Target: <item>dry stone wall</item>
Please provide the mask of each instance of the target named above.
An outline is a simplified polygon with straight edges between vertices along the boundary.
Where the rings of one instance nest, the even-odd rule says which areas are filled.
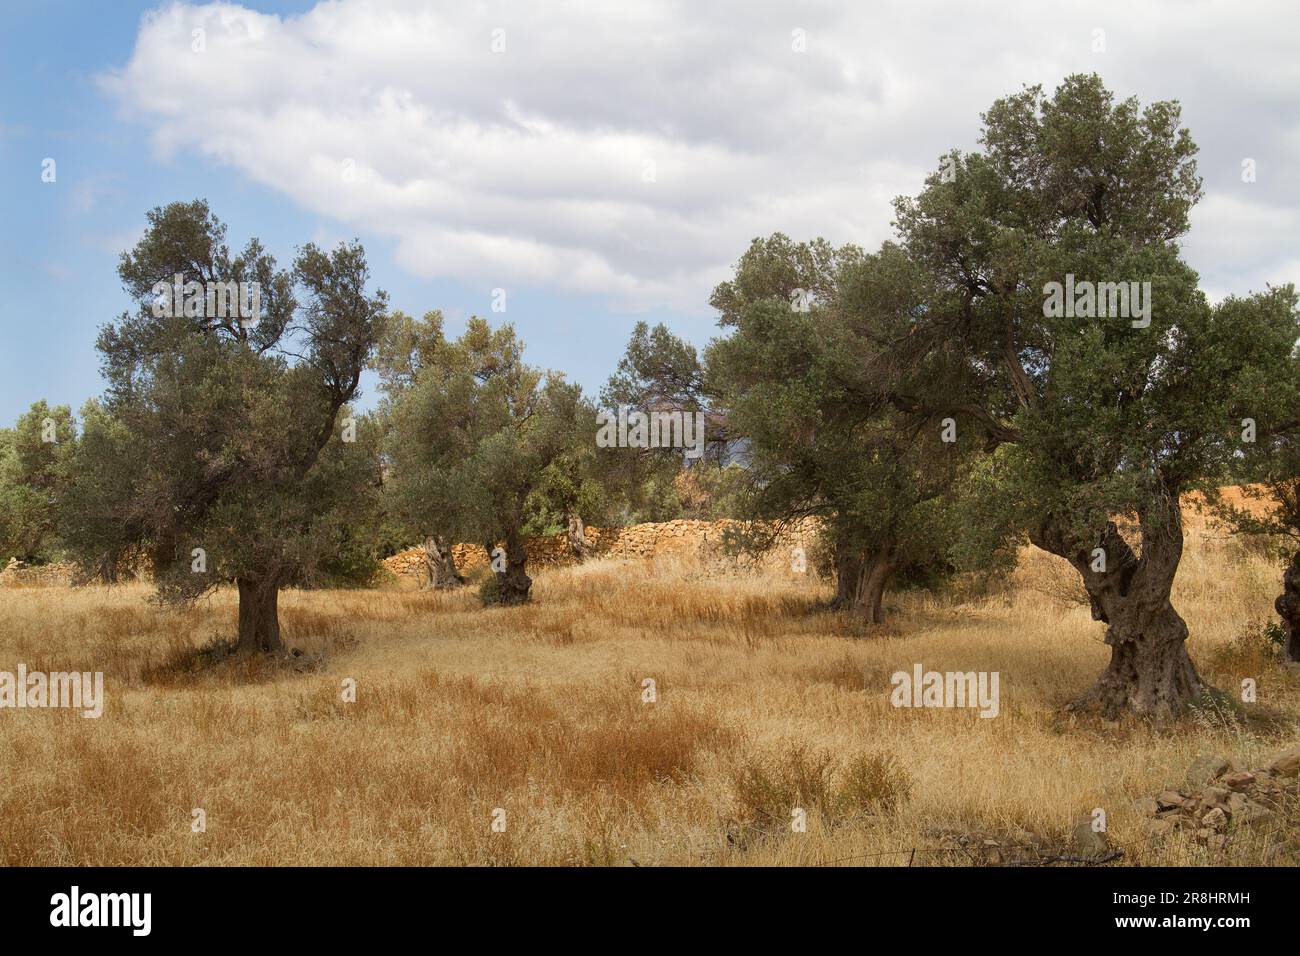
[[[592,556],[628,560],[674,558],[712,563],[732,562],[723,543],[727,527],[741,528],[741,522],[690,520],[686,519],[613,528],[586,528],[586,535]],[[789,525],[769,553],[760,559],[760,566],[771,568],[783,566],[794,569],[798,563],[796,549],[802,548],[803,566],[812,572],[812,553],[819,525],[816,519],[809,519]],[[0,586],[54,586],[71,584],[75,569],[72,565],[23,566],[15,560],[0,570]],[[564,534],[528,539],[528,568],[533,571],[577,563]],[[385,568],[403,582],[423,582],[426,576],[423,549],[413,546],[382,561]],[[488,565],[488,557],[482,545],[459,543],[452,548],[457,568],[463,574],[474,574]]]
[[[641,524],[616,528],[586,528],[586,536],[593,556],[618,559],[645,559],[674,558],[714,561],[728,560],[724,539],[728,526],[740,528],[740,522],[726,521],[681,520]],[[811,571],[811,554],[819,527],[816,519],[804,519],[788,528],[780,535],[776,546],[762,560],[763,565],[795,567],[798,563],[797,548],[802,548],[803,565]],[[531,538],[528,542],[528,569],[566,566],[576,563],[565,534]],[[425,575],[424,551],[416,546],[385,559],[384,566],[400,579],[423,579]],[[463,574],[471,574],[488,565],[488,554],[481,545],[457,544],[452,548],[458,570]]]
[[[728,525],[739,527],[741,522],[729,521],[680,520],[641,524],[618,528],[586,528],[587,538],[594,556],[624,559],[654,559],[672,556],[714,563],[728,561],[722,541]],[[793,565],[795,548],[802,547],[808,572],[813,572],[812,555],[819,525],[816,518],[807,518],[790,526],[772,551],[759,563],[767,569]],[[27,567],[14,560],[0,570],[0,586],[67,585],[73,580],[73,565],[56,564]],[[529,569],[565,566],[576,562],[564,534],[529,539]],[[423,551],[416,546],[385,559],[383,565],[403,582],[424,581]],[[1205,512],[1199,495],[1188,495],[1183,500],[1185,526],[1188,533],[1222,534]],[[462,574],[473,574],[488,564],[488,557],[481,545],[464,543],[452,546],[456,564]],[[1255,513],[1267,512],[1268,503],[1251,497],[1239,488],[1223,488],[1225,499]],[[148,580],[147,572],[138,574],[141,580]]]
[[[71,583],[76,569],[73,564],[55,564],[27,566],[15,559],[11,559],[0,572],[0,587],[23,587],[59,585],[67,585]]]

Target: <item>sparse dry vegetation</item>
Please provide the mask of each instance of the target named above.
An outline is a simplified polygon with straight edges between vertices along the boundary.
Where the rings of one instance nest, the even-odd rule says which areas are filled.
[[[1260,702],[1174,723],[1071,715],[1062,708],[1104,665],[1108,653],[1086,608],[1049,597],[1057,559],[1029,550],[1005,587],[975,599],[915,592],[890,596],[891,626],[864,630],[850,618],[822,610],[833,586],[791,576],[708,575],[687,563],[602,561],[538,574],[532,604],[484,610],[471,587],[452,592],[378,590],[286,591],[281,602],[285,642],[302,653],[285,660],[223,653],[235,636],[236,595],[224,589],[184,612],[151,606],[146,585],[80,589],[28,587],[0,589],[0,668],[104,670],[109,702],[98,721],[60,710],[6,711],[0,724],[0,862],[7,864],[563,864],[567,865],[948,864],[996,862],[975,834],[1058,853],[1079,819],[1101,806],[1126,864],[1296,863],[1296,817],[1233,838],[1226,852],[1212,852],[1177,835],[1153,841],[1134,802],[1180,781],[1198,752],[1222,752],[1246,766],[1295,740],[1300,724],[1300,675],[1282,666],[1255,624],[1274,593],[1278,570],[1257,552],[1199,532],[1190,535],[1174,598],[1191,627],[1190,652],[1210,680],[1230,696],[1246,676],[1258,680]],[[938,670],[988,670],[1002,673],[1002,713],[989,721],[968,710],[897,710],[889,704],[889,674],[917,662]],[[807,833],[790,831],[792,807],[807,811]],[[207,832],[191,832],[192,809],[207,811]],[[356,703],[341,700],[341,682],[356,679]],[[642,703],[644,678],[655,680],[656,702]],[[491,831],[494,809],[505,810],[506,832]]]

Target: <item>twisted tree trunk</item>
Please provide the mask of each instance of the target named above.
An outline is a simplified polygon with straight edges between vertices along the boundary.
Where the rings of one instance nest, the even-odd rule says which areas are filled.
[[[837,595],[832,606],[852,612],[872,624],[884,624],[883,595],[887,584],[899,565],[893,546],[883,546],[865,555],[845,550],[837,556]]]
[[[585,526],[581,517],[576,511],[570,511],[567,517],[567,542],[571,552],[579,563],[584,561],[590,556],[591,548],[585,533]]]
[[[884,624],[883,597],[887,583],[897,569],[898,564],[892,548],[882,548],[870,555],[863,570],[858,592],[857,608],[862,616],[872,624]]]
[[[1283,593],[1275,600],[1275,609],[1282,619],[1287,635],[1287,640],[1284,650],[1285,659],[1289,661],[1300,661],[1300,552],[1296,552],[1283,575]]]
[[[427,537],[423,545],[426,574],[425,588],[439,590],[453,589],[464,584],[465,580],[456,568],[453,551],[442,536]]]
[[[1163,717],[1179,715],[1207,690],[1186,650],[1187,625],[1171,604],[1170,594],[1182,551],[1182,522],[1175,494],[1138,517],[1142,533],[1142,556],[1135,554],[1112,521],[1107,524],[1093,548],[1070,547],[1059,527],[1047,524],[1031,537],[1038,546],[1066,558],[1080,572],[1091,603],[1093,619],[1107,624],[1105,643],[1111,647],[1111,661],[1094,686],[1072,708],[1097,708],[1110,718],[1124,710]]]
[[[242,577],[237,580],[239,597],[238,620],[238,650],[246,652],[283,653],[278,612],[279,572],[274,572],[255,577]]]
[[[508,534],[502,549],[504,553],[504,568],[498,570],[500,560],[494,560],[493,570],[497,580],[499,600],[503,604],[509,605],[523,603],[529,599],[532,580],[526,573],[527,550],[524,538],[516,531],[512,531]],[[495,550],[489,545],[488,549],[490,558]]]
[[[857,585],[861,577],[865,562],[863,554],[841,547],[836,553],[836,595],[831,606],[838,609],[846,609],[852,606],[856,592]]]

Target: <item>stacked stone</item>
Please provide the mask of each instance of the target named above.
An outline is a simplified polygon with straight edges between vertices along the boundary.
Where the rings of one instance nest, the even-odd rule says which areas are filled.
[[[1190,832],[1196,841],[1213,849],[1225,849],[1231,832],[1275,819],[1285,807],[1300,798],[1300,745],[1274,755],[1261,770],[1240,770],[1225,758],[1215,755],[1200,756],[1189,771],[1185,788],[1165,790],[1154,798],[1140,801],[1140,807],[1148,818],[1152,835],[1164,835],[1177,831]]]
[[[728,520],[712,521],[679,519],[671,521],[614,528],[585,528],[586,537],[594,556],[621,559],[652,559],[660,557],[695,557],[709,560],[719,558],[726,528],[740,523]],[[776,547],[762,559],[761,565],[776,569],[793,566],[795,549],[802,546],[805,567],[820,525],[815,518],[806,518],[788,528]],[[565,534],[528,539],[528,564],[532,570],[576,564]],[[385,560],[385,567],[400,578],[425,576],[423,549],[417,547],[405,550]],[[463,543],[452,547],[457,567],[464,575],[487,565],[488,559],[483,546]]]
[[[55,564],[26,566],[14,558],[8,562],[7,566],[0,570],[0,586],[55,586],[71,584],[76,568],[71,564]]]

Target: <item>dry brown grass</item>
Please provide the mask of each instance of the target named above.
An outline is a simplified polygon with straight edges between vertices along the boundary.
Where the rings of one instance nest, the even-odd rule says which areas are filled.
[[[1095,807],[1107,808],[1112,840],[1133,864],[1280,862],[1277,834],[1238,839],[1224,858],[1183,842],[1151,843],[1132,802],[1179,780],[1198,751],[1220,751],[1248,766],[1300,735],[1300,682],[1245,633],[1268,615],[1281,572],[1237,545],[1192,534],[1175,599],[1191,627],[1191,652],[1205,673],[1226,690],[1253,676],[1260,686],[1259,717],[1191,720],[1174,726],[1069,716],[1061,708],[1092,681],[1107,659],[1100,628],[1070,596],[1053,558],[1028,552],[1006,589],[973,602],[916,593],[891,596],[892,625],[872,632],[818,609],[829,588],[793,577],[712,577],[691,565],[602,562],[539,574],[530,607],[483,610],[470,589],[448,595],[398,591],[289,592],[281,599],[286,638],[305,655],[277,666],[194,651],[232,636],[235,595],[224,592],[181,614],[152,607],[146,589],[0,589],[0,669],[103,670],[109,702],[98,721],[61,711],[0,711],[0,858],[6,864],[729,864],[907,863],[974,862],[970,853],[938,852],[954,834],[1032,834],[1053,846]],[[1001,672],[1001,715],[988,721],[970,711],[893,709],[888,675],[917,661],[928,669]],[[807,810],[807,833],[790,831],[791,803]],[[191,809],[206,810],[207,832],[191,832]],[[344,678],[357,681],[356,703],[340,699]],[[654,678],[658,700],[642,703],[643,679]],[[490,827],[497,807],[505,811],[505,833]]]

